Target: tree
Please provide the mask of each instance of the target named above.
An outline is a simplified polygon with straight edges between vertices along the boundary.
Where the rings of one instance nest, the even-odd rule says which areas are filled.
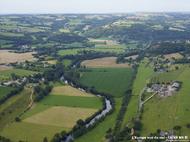
[[[16,117],[15,120],[16,122],[20,122],[22,120],[18,117]]]
[[[177,131],[181,130],[181,126],[177,125],[176,127],[175,125],[173,129]]]
[[[17,80],[18,78],[18,77],[15,73],[11,73],[11,76],[12,80]]]
[[[48,141],[47,137],[44,137],[43,142],[48,142]]]
[[[190,123],[189,123],[185,126],[188,128],[190,128]]]

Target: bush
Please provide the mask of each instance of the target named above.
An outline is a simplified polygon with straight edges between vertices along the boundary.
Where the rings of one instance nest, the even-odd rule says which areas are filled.
[[[185,126],[188,128],[190,128],[190,123],[189,123]]]

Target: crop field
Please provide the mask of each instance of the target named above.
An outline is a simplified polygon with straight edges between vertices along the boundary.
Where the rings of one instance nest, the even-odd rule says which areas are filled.
[[[11,74],[13,74],[14,72],[14,74],[22,77],[31,75],[37,73],[37,72],[27,70],[19,69],[12,69],[8,70],[0,71],[0,80],[9,80],[11,78]]]
[[[102,103],[101,99],[91,95],[78,90],[68,85],[64,86],[58,83],[54,83],[55,86],[52,91],[51,94],[38,103],[35,103],[34,106],[21,117],[21,122],[15,122],[5,127],[0,134],[8,137],[15,141],[22,140],[26,140],[30,142],[41,142],[45,136],[50,140],[56,132],[60,132],[64,130],[67,131],[71,130],[74,125],[75,125],[77,120],[82,119],[84,120],[96,112],[102,107]]]
[[[56,95],[50,95],[44,99],[39,103],[41,103],[45,105],[56,106],[63,106],[74,107],[91,108],[97,108],[97,109],[102,107],[102,102],[101,104],[100,98],[94,97],[84,97],[72,96]]]
[[[129,67],[129,64],[127,63],[123,63],[117,64],[116,61],[117,58],[115,57],[106,57],[102,58],[99,58],[90,60],[86,60],[81,63],[81,65],[86,67],[93,68],[109,68],[107,67],[114,68],[124,68]]]
[[[11,87],[6,87],[0,86],[0,101],[1,99],[2,98],[12,91],[13,90],[15,89]]]
[[[132,96],[129,103],[126,113],[124,118],[123,125],[124,126],[129,123],[130,120],[136,116],[138,108],[138,105],[139,95],[141,91],[146,85],[146,84],[153,74],[153,68],[152,70],[151,66],[146,66],[147,61],[146,60],[140,64],[136,77],[136,79],[134,81],[132,89]]]
[[[34,52],[22,53],[23,54],[10,52],[10,50],[0,50],[0,64],[6,64],[18,62],[22,62],[27,61],[25,60],[31,61],[35,60],[32,54],[34,54]]]
[[[36,114],[23,120],[25,122],[39,124],[62,127],[71,129],[76,123],[79,118],[84,120],[86,118],[90,116],[96,112],[97,110],[98,109],[82,108],[78,108],[61,106],[54,106],[56,107],[52,107],[42,112]]]
[[[185,126],[189,123],[190,123],[189,119],[190,115],[189,111],[190,105],[189,103],[190,97],[189,95],[190,89],[188,86],[190,82],[189,78],[190,76],[189,71],[190,73],[190,69],[188,66],[184,66],[183,71],[178,75],[170,75],[170,72],[162,74],[160,74],[160,79],[163,80],[168,79],[168,81],[173,80],[177,80],[182,82],[182,86],[180,90],[174,96],[166,98],[161,98],[155,97],[145,104],[143,113],[142,118],[143,127],[142,131],[142,135],[144,135],[148,134],[157,130],[156,128],[158,128],[162,130],[170,130],[175,126],[181,126],[180,135],[185,135],[190,136],[190,130]],[[169,78],[167,77],[170,76]]]
[[[96,44],[110,45],[117,45],[119,44],[115,41],[110,39],[99,39],[101,38],[97,39],[89,38],[89,41]]]
[[[73,87],[68,85],[63,85],[65,86],[58,86],[53,88],[51,94],[58,95],[75,96],[88,97],[96,97],[94,95],[81,91]]]
[[[18,142],[19,140],[31,142],[42,142],[44,137],[47,137],[49,140],[54,136],[56,132],[60,132],[64,130],[68,131],[70,129],[68,129],[61,127],[51,126],[47,125],[43,125],[31,123],[23,122],[15,122],[5,128],[0,134],[3,136],[8,137],[13,141]]]
[[[12,67],[4,65],[0,65],[0,72],[3,71],[9,70],[13,68]]]
[[[47,60],[49,61],[44,61],[50,64],[54,65],[58,62],[55,60]]]
[[[94,69],[88,69],[87,71],[83,72],[81,72],[81,75],[80,82],[84,85],[91,87],[95,87],[98,91],[108,93],[116,97],[120,97],[120,96],[124,95],[125,91],[130,87],[130,82],[132,78],[133,72],[131,68],[98,68]]]
[[[184,57],[179,53],[174,53],[170,54],[167,54],[163,56],[167,59],[174,59],[172,58],[176,59],[180,59]]]
[[[121,100],[122,102],[121,98],[116,98],[115,101],[116,102],[115,106],[115,110],[112,114],[107,116],[104,121],[99,124],[94,128],[91,130],[86,134],[81,137],[80,136],[77,140],[76,138],[76,142],[102,142],[106,141],[105,138],[106,132],[109,128],[113,128],[115,124],[117,116],[118,113],[121,105]]]

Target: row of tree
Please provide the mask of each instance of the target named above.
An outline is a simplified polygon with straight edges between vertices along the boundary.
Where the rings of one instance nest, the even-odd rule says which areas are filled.
[[[20,87],[15,88],[8,93],[7,95],[3,96],[0,100],[0,106],[2,104],[7,100],[13,96],[16,95],[23,90],[23,86],[18,86]]]

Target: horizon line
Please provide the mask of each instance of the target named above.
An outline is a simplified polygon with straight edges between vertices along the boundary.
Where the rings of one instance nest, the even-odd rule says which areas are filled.
[[[189,13],[190,15],[190,10],[188,11],[139,11],[123,12],[56,12],[58,13],[54,12],[41,12],[37,13],[33,12],[35,13],[30,12],[16,13],[17,12],[13,13],[0,13],[0,15],[57,15],[55,14],[59,15],[57,14],[64,15],[104,15],[104,14],[108,15],[111,14],[109,15],[114,14],[129,14],[144,13],[154,13],[152,14],[157,13],[183,13],[187,14]]]

